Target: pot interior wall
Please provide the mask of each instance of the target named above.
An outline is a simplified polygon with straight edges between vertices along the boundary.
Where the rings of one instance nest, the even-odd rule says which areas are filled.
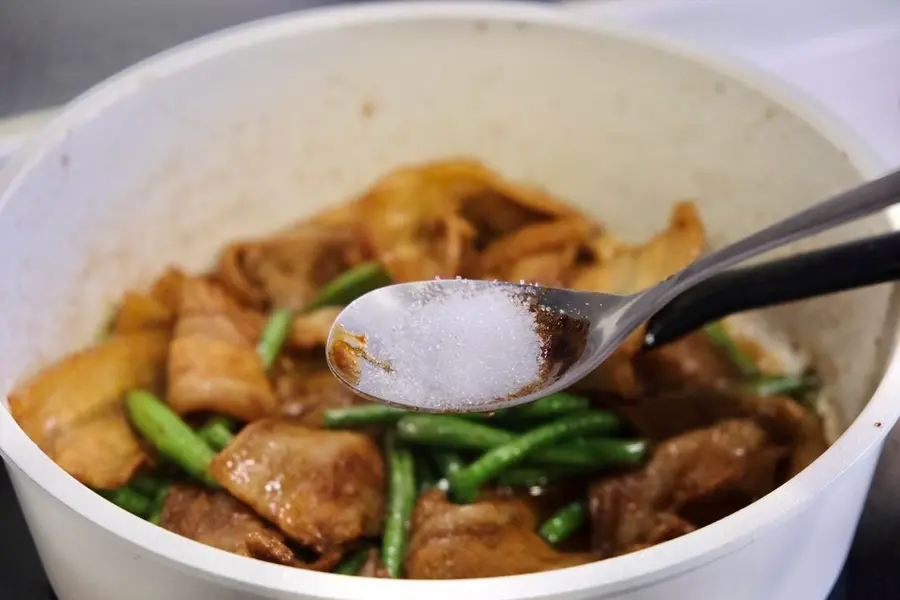
[[[0,222],[0,307],[0,380],[10,383],[89,340],[123,289],[145,283],[172,262],[194,269],[207,266],[226,240],[270,231],[358,192],[384,171],[401,163],[455,155],[477,156],[512,177],[535,182],[596,215],[625,238],[640,240],[664,226],[670,204],[681,198],[697,199],[715,246],[734,239],[859,180],[845,154],[816,133],[812,127],[755,91],[685,60],[614,38],[549,26],[481,21],[413,20],[306,32],[289,22],[225,52],[222,39],[187,58],[170,56],[128,87],[123,98],[79,107],[82,121],[55,129],[55,145],[7,189]],[[890,313],[890,289],[882,287],[800,304],[768,313],[771,321],[819,358],[845,426],[862,408],[883,365],[878,344],[894,333],[884,325]],[[875,218],[813,241],[815,245],[884,230],[887,222]]]

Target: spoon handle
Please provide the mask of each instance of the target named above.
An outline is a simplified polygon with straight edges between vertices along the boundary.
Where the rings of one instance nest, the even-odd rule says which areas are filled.
[[[690,265],[682,271],[658,286],[659,300],[667,302],[683,291],[713,275],[760,254],[809,236],[858,219],[900,202],[900,169],[879,178],[842,193],[705,256]]]
[[[711,277],[682,293],[653,316],[648,322],[644,348],[651,349],[667,344],[708,323],[734,313],[795,301],[900,279],[900,231],[871,238],[855,241],[754,266],[727,271]]]

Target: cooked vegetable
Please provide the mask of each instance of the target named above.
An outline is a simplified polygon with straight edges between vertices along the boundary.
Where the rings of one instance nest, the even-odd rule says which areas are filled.
[[[387,434],[385,444],[385,452],[389,470],[389,482],[387,508],[382,545],[382,559],[391,578],[400,578],[407,549],[410,521],[417,493],[414,469],[414,460],[409,450],[396,440],[393,434]]]
[[[390,278],[378,262],[368,262],[356,266],[346,271],[335,279],[323,286],[317,295],[304,309],[306,311],[330,305],[345,305],[371,291],[391,283]]]
[[[226,447],[234,437],[233,430],[235,426],[235,421],[231,418],[220,415],[211,419],[203,426],[197,430],[197,435],[202,439],[214,450],[219,451]]]
[[[151,501],[148,497],[129,487],[123,487],[112,490],[97,490],[97,493],[116,505],[133,514],[142,518],[146,517],[150,508]]]
[[[165,503],[168,496],[171,490],[171,485],[165,485],[158,490],[155,495],[149,508],[147,516],[147,520],[152,523],[159,525]]]
[[[496,412],[493,418],[504,419],[543,419],[552,418],[576,412],[590,409],[590,402],[587,398],[567,393],[556,393],[531,403],[514,407]]]
[[[129,482],[128,487],[137,492],[145,496],[152,498],[160,489],[166,485],[165,480],[148,474],[142,474],[135,477]]]
[[[208,470],[215,453],[204,440],[197,435],[186,423],[167,406],[152,394],[141,389],[129,393],[126,398],[126,406],[131,421],[135,427],[161,454],[182,468],[188,473],[211,485],[217,485],[214,479],[209,475]]]
[[[334,573],[345,575],[356,575],[364,565],[368,559],[370,549],[367,546],[362,548],[358,549],[349,555],[334,569]]]
[[[268,369],[272,367],[288,335],[293,317],[293,311],[289,309],[278,309],[271,314],[262,331],[257,347],[257,351],[263,364],[264,368]]]
[[[474,500],[481,484],[495,477],[506,468],[523,460],[529,455],[548,447],[561,440],[585,434],[604,432],[609,432],[611,425],[618,426],[618,420],[611,414],[598,411],[573,415],[536,428],[508,442],[489,451],[450,478],[450,487],[453,497],[458,501],[466,503]]]
[[[328,428],[342,428],[363,427],[378,424],[387,424],[394,423],[404,416],[409,415],[410,411],[394,407],[378,404],[367,404],[329,410],[324,413],[323,425]]]
[[[815,375],[809,373],[797,375],[762,375],[746,382],[742,388],[757,396],[774,396],[781,395],[794,397],[800,399],[806,394],[817,389],[821,383]]]
[[[539,530],[539,535],[551,545],[556,545],[566,540],[576,531],[586,523],[588,514],[586,503],[583,501],[576,501],[564,506],[551,516],[547,521],[543,523]]]
[[[400,438],[409,442],[459,449],[490,450],[516,440],[516,434],[479,423],[470,422],[459,417],[427,414],[412,414],[404,417],[397,423],[397,433]],[[567,465],[604,467],[613,464],[632,464],[640,459],[645,449],[645,442],[600,439],[566,442],[536,451],[530,459],[539,462]],[[607,433],[614,431],[619,425],[619,420],[611,413],[593,411],[580,414],[597,424],[596,432]]]
[[[706,333],[728,354],[731,359],[746,377],[750,378],[759,376],[760,372],[756,362],[739,347],[721,324],[717,322],[707,325],[705,328]]]

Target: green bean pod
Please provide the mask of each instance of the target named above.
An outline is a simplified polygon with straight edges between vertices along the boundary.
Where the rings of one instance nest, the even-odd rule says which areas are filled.
[[[597,411],[569,416],[541,426],[516,437],[512,440],[489,451],[450,478],[450,489],[455,500],[465,503],[472,502],[475,498],[481,485],[494,478],[507,468],[522,461],[531,454],[548,447],[564,439],[587,434],[609,431],[611,424],[619,425],[613,416],[608,413]]]
[[[236,425],[234,418],[223,415],[218,415],[210,419],[210,420],[197,430],[197,435],[202,439],[215,451],[220,451],[230,444],[234,437],[233,430]]]
[[[586,503],[583,501],[577,501],[566,505],[561,508],[546,521],[540,528],[538,533],[543,539],[551,545],[556,545],[567,539],[586,522],[588,512]]]
[[[159,490],[167,484],[165,480],[155,476],[147,474],[142,474],[134,477],[130,480],[127,487],[149,498],[153,498]]]
[[[324,412],[323,419],[323,425],[327,428],[342,428],[365,427],[380,424],[390,424],[395,423],[403,417],[412,413],[404,409],[378,404],[363,404],[341,408],[331,409]]]
[[[141,389],[129,393],[125,401],[127,412],[134,427],[158,450],[160,454],[179,466],[187,472],[208,484],[217,486],[217,483],[207,471],[216,453],[175,413],[164,403],[152,394]]]
[[[271,313],[261,332],[259,341],[257,345],[257,352],[265,370],[270,369],[278,356],[290,330],[294,315],[291,309],[284,308],[275,310]]]
[[[356,550],[341,561],[333,571],[335,574],[350,575],[357,575],[368,559],[370,550],[367,546]]]
[[[389,466],[389,483],[386,515],[382,540],[382,559],[390,578],[401,578],[403,570],[403,563],[407,550],[410,521],[417,494],[415,476],[415,470],[413,457],[409,450],[396,440],[392,432],[387,434],[385,442],[386,459]]]
[[[410,414],[398,420],[396,430],[399,438],[412,443],[457,449],[490,450],[511,442],[517,438],[516,434],[481,423],[473,422],[454,416],[426,414]],[[565,442],[550,448],[541,448],[531,457],[533,461],[552,464],[592,467],[610,464],[628,464],[642,458],[646,443],[642,441],[603,440]],[[614,431],[621,425],[619,419],[611,413],[603,411],[585,411],[581,416],[595,423],[597,430],[606,433]]]
[[[154,497],[147,515],[147,520],[156,525],[160,525],[161,518],[165,503],[172,486],[168,485],[160,489]]]
[[[123,509],[139,517],[144,518],[147,516],[151,503],[150,499],[135,490],[128,487],[122,487],[112,490],[94,490],[100,495],[109,501]]]
[[[817,375],[810,373],[795,375],[761,375],[746,382],[741,386],[742,390],[760,397],[777,396],[789,396],[796,399],[802,399],[805,395],[818,389],[821,384]]]
[[[502,419],[530,420],[551,419],[577,412],[586,411],[591,408],[590,400],[584,397],[562,392],[536,400],[537,401],[498,411],[493,418]]]
[[[745,377],[750,378],[758,377],[760,373],[759,368],[755,361],[738,346],[720,322],[716,322],[707,325],[704,329],[706,333],[729,357],[731,361],[735,364]]]
[[[346,305],[361,296],[373,290],[391,284],[390,278],[378,262],[373,261],[360,264],[349,269],[322,287],[314,299],[304,307],[305,311],[314,310],[326,306],[336,305],[341,306]]]

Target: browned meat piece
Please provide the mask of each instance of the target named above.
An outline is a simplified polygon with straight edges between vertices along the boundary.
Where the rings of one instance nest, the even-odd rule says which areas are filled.
[[[589,554],[562,553],[547,545],[535,532],[537,523],[534,513],[525,502],[514,498],[486,498],[470,505],[458,505],[448,502],[442,492],[433,490],[420,497],[413,515],[409,553],[405,564],[407,577],[413,579],[453,579],[501,576],[539,572],[583,564],[597,559]]]
[[[315,365],[306,369],[282,369],[275,377],[276,395],[282,416],[298,420],[303,424],[317,428],[321,426],[324,414],[328,410],[350,406],[364,401],[336,378],[331,372],[323,360],[315,360]]]
[[[362,238],[351,223],[325,223],[315,220],[302,223],[283,233],[264,239],[237,243],[226,248],[220,260],[218,274],[231,293],[242,302],[260,309],[275,307],[301,308],[312,299],[321,287],[351,267],[366,259],[369,254],[362,244]]]
[[[675,342],[643,355],[638,355],[634,361],[636,371],[644,389],[650,392],[669,392],[687,389],[727,387],[741,380],[743,375],[733,362],[705,332],[698,331]]]
[[[770,433],[775,441],[791,450],[785,476],[790,477],[801,471],[826,450],[828,445],[818,416],[790,398],[782,396],[767,397],[741,396],[721,389],[701,389],[685,390],[638,398],[630,402],[617,402],[611,407],[632,424],[642,436],[657,440],[664,440],[699,428],[708,427],[724,419],[741,418],[752,418]]]
[[[211,466],[211,474],[235,497],[251,506],[258,514],[275,524],[290,538],[326,554],[362,537],[380,534],[383,505],[384,465],[378,446],[366,435],[354,432],[314,430],[292,422],[264,419],[247,425],[229,446],[216,457]]]
[[[788,397],[778,396],[765,398],[751,397],[741,398],[742,405],[747,413],[753,415],[772,435],[775,439],[790,446],[791,452],[787,467],[786,478],[792,477],[804,469],[823,453],[828,447],[820,418],[815,414]]]
[[[161,516],[160,524],[163,528],[203,544],[240,555],[285,565],[317,570],[328,570],[335,565],[340,558],[340,554],[323,555],[317,562],[309,563],[301,560],[291,548],[286,545],[284,535],[264,522],[247,507],[226,493],[187,485],[175,485],[168,494]]]
[[[117,334],[155,329],[169,331],[174,327],[178,306],[181,285],[185,278],[182,272],[171,267],[156,282],[148,293],[127,292],[123,298],[113,321],[112,332]]]
[[[12,391],[9,396],[10,409],[13,417],[31,439],[64,470],[84,484],[97,489],[111,489],[125,484],[144,460],[146,456],[125,415],[122,399],[128,391],[138,388],[154,389],[163,378],[169,336],[162,332],[144,332],[114,336],[91,348],[69,356],[44,370]]]
[[[774,488],[776,468],[785,454],[784,448],[777,446],[765,430],[749,418],[723,421],[709,428],[693,431],[665,441],[658,446],[648,464],[638,472],[603,478],[592,485],[589,494],[592,519],[594,548],[606,558],[691,531],[692,525],[684,520],[682,511],[690,512],[689,505],[705,505],[705,512],[718,512],[717,503],[724,502],[734,510],[763,496]],[[707,519],[703,514],[695,516],[696,520],[706,523]]]
[[[175,411],[181,414],[203,411],[214,411],[230,415],[245,421],[251,421],[273,413],[277,407],[274,395],[255,347],[256,338],[262,323],[261,315],[241,309],[218,286],[204,279],[189,279],[182,284],[178,322],[169,357],[168,374],[169,383],[168,402]]]

